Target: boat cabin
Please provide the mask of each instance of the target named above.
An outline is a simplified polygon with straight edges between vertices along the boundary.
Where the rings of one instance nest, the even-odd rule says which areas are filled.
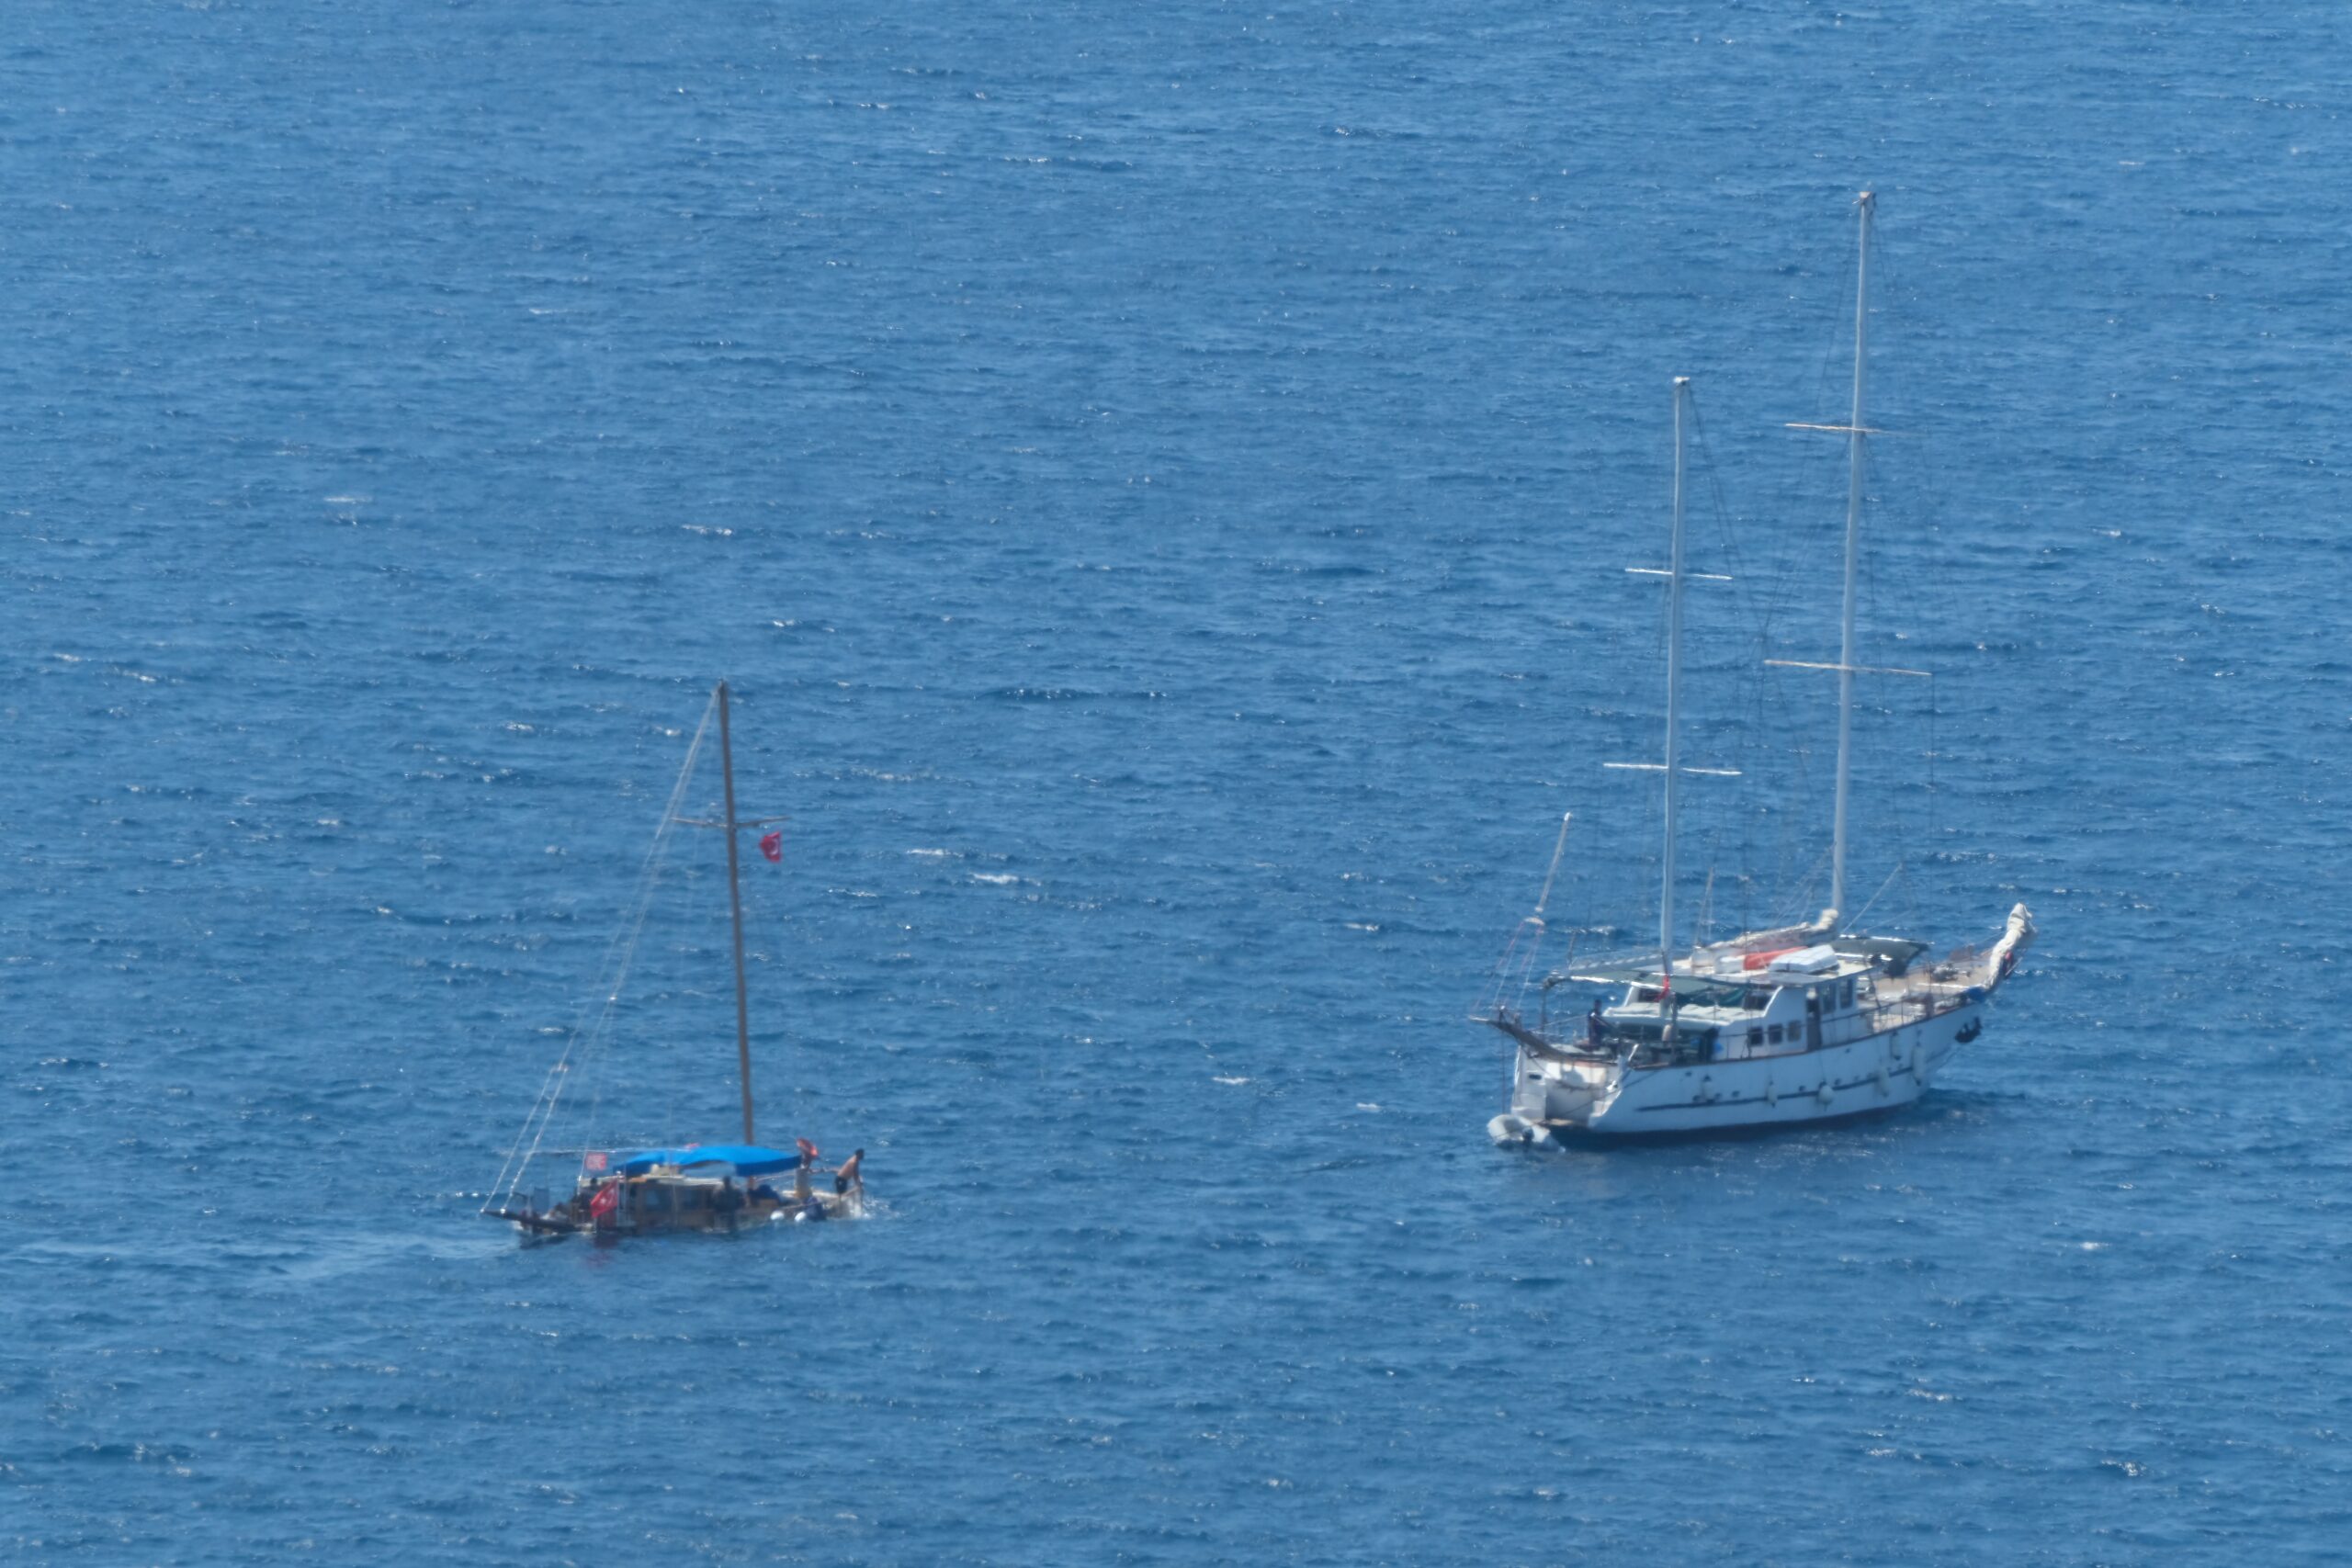
[[[1888,965],[1881,956],[1822,945],[1773,953],[1725,954],[1701,952],[1663,977],[1656,969],[1632,976],[1617,971],[1574,977],[1624,987],[1613,1005],[1601,1006],[1598,1046],[1611,1055],[1632,1051],[1642,1065],[1731,1060],[1794,1054],[1846,1043],[1871,1032],[1871,1017],[1879,1008],[1877,981]]]

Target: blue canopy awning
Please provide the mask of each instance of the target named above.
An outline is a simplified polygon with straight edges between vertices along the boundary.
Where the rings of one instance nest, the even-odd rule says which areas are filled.
[[[626,1175],[640,1175],[662,1164],[683,1168],[725,1164],[738,1176],[757,1176],[790,1170],[798,1164],[798,1156],[752,1145],[712,1145],[641,1150],[631,1153],[615,1162],[615,1169]]]

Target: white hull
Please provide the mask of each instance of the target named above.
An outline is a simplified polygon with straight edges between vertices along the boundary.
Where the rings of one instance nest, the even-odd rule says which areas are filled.
[[[1959,1047],[1981,1029],[1984,1005],[1980,999],[1849,1043],[1806,1051],[1681,1066],[1621,1067],[1617,1063],[1566,1059],[1520,1047],[1510,1114],[1497,1118],[1489,1130],[1501,1141],[1531,1141],[1553,1135],[1613,1137],[1720,1132],[1831,1121],[1893,1111],[1917,1100]]]

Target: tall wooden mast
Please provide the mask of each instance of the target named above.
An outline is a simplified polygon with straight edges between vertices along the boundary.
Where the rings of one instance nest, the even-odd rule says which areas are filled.
[[[1676,377],[1672,381],[1674,444],[1671,529],[1667,569],[1626,568],[1629,573],[1666,578],[1668,590],[1667,692],[1663,762],[1630,763],[1604,762],[1605,768],[1663,773],[1664,785],[1659,906],[1659,958],[1665,989],[1661,1002],[1668,1041],[1673,1035],[1671,981],[1675,942],[1675,884],[1679,776],[1686,773],[1736,777],[1738,770],[1685,767],[1679,761],[1681,694],[1684,584],[1692,580],[1731,581],[1720,574],[1690,571],[1686,566],[1687,457],[1691,397],[1690,377]]]
[[[1849,843],[1849,820],[1859,541],[1864,487],[1864,410],[1869,246],[1874,197],[1867,190],[1858,197],[1859,234],[1854,357],[1849,443],[1849,478],[1841,602],[1841,637],[1838,674],[1839,723],[1836,771],[1830,906],[1836,912],[1838,931],[1851,930],[1852,913],[1848,907],[1846,886]]]
[[[732,765],[728,684],[722,680],[716,690],[720,733],[724,785],[725,831],[732,921],[743,1140],[747,1145],[755,1143],[748,1030],[748,1007],[737,833],[741,825],[737,818]]]
[[[1661,972],[1670,977],[1674,945],[1674,901],[1678,815],[1678,770],[1685,548],[1686,415],[1690,398],[1690,378],[1678,376],[1673,382],[1673,471],[1671,527],[1668,580],[1668,607],[1667,700],[1665,726],[1663,834],[1659,913]],[[1662,1002],[1662,1012],[1670,1010],[1670,1000]]]
[[[1853,380],[1849,424],[1797,423],[1792,428],[1844,434],[1849,441],[1849,487],[1841,603],[1840,656],[1836,663],[1766,659],[1766,665],[1836,671],[1839,678],[1839,712],[1830,878],[1830,908],[1836,932],[1851,932],[1857,914],[1847,908],[1854,675],[1862,674],[1928,678],[1928,671],[1866,667],[1856,664],[1856,618],[1860,528],[1864,499],[1865,436],[1877,433],[1863,424],[1866,379],[1870,241],[1875,205],[1873,194],[1865,191],[1857,198],[1859,230]]]

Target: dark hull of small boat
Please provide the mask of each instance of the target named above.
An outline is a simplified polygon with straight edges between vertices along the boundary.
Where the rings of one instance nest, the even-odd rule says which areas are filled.
[[[551,1241],[582,1235],[603,1246],[628,1237],[675,1235],[733,1235],[786,1223],[863,1218],[863,1196],[812,1192],[808,1201],[788,1198],[779,1201],[756,1200],[730,1207],[639,1202],[616,1207],[598,1215],[589,1213],[581,1199],[545,1213],[508,1210],[492,1211],[492,1217],[511,1221],[527,1242]]]

